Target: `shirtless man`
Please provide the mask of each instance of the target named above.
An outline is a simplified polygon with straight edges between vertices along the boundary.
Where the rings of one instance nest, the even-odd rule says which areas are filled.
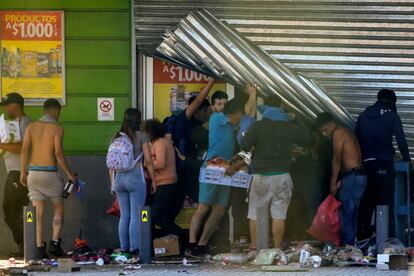
[[[318,128],[325,137],[332,139],[333,147],[332,174],[330,184],[330,193],[335,196],[340,185],[339,198],[342,203],[341,210],[341,240],[344,245],[354,245],[357,232],[358,210],[359,204],[367,185],[367,179],[365,171],[362,165],[360,146],[356,137],[352,131],[347,128],[338,125],[330,114],[326,112],[318,115],[316,122]]]
[[[65,160],[63,153],[63,128],[57,124],[60,113],[61,107],[60,103],[54,99],[47,99],[44,104],[44,116],[27,128],[21,152],[21,183],[28,187],[30,200],[36,209],[37,222],[36,229],[37,257],[40,259],[46,257],[46,243],[42,241],[43,231],[44,200],[51,199],[54,211],[53,224],[53,236],[49,246],[48,253],[56,257],[64,255],[60,244],[61,242],[60,237],[63,221],[63,201],[61,196],[64,184],[58,173],[58,164],[65,173],[70,181],[76,181],[75,177],[69,168]],[[29,162],[29,175],[26,170]],[[27,160],[30,155],[30,162]]]

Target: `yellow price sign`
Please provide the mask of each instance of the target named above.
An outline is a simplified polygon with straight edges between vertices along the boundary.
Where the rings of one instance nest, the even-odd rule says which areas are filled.
[[[27,221],[28,223],[32,223],[33,221],[33,215],[31,211],[27,212]]]
[[[142,219],[142,222],[148,222],[148,211],[144,210],[142,212],[142,217],[141,215]]]

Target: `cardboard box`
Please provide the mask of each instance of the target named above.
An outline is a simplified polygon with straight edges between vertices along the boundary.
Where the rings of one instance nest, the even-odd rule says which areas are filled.
[[[19,122],[17,121],[13,121],[5,120],[4,115],[4,113],[0,118],[0,142],[3,143],[16,143],[21,141],[20,131]]]
[[[408,268],[408,256],[406,255],[396,255],[382,254],[378,254],[377,257],[377,269],[380,270],[407,270]]]
[[[80,266],[79,266],[71,259],[65,258],[67,259],[58,259],[58,269],[56,269],[60,272],[70,273],[71,272],[79,272],[80,270]]]
[[[206,167],[201,167],[200,172],[199,181],[205,183],[235,187],[248,189],[253,179],[253,175],[246,173],[242,172],[238,172],[231,177],[226,175],[224,168]]]
[[[175,235],[169,235],[158,239],[155,239],[153,242],[154,253],[155,257],[176,256],[180,254],[179,237]]]

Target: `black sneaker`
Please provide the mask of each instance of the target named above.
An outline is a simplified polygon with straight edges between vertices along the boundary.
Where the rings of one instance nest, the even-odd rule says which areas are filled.
[[[189,258],[199,259],[203,259],[205,255],[209,254],[209,250],[208,245],[202,245],[204,246],[200,246],[190,247],[185,250],[184,255]]]
[[[41,260],[46,259],[48,258],[48,254],[46,252],[46,243],[44,242],[42,242],[42,246],[41,247],[37,247],[36,250],[36,260]]]
[[[63,257],[67,255],[63,252],[63,251],[61,247],[61,239],[58,240],[60,241],[57,241],[51,240],[49,246],[48,253],[53,256],[56,257]]]

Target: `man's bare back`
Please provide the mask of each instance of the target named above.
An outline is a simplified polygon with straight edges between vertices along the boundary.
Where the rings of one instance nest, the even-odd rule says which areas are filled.
[[[29,127],[27,131],[29,132],[31,144],[30,166],[57,166],[56,153],[57,142],[61,141],[63,134],[63,128],[56,123],[39,121],[34,123]]]
[[[342,127],[338,127],[335,131],[333,135],[333,142],[334,150],[336,149],[340,150],[341,162],[342,166],[341,167],[342,171],[347,171],[361,166],[362,164],[360,147],[356,137],[353,132],[352,132],[347,128]]]

